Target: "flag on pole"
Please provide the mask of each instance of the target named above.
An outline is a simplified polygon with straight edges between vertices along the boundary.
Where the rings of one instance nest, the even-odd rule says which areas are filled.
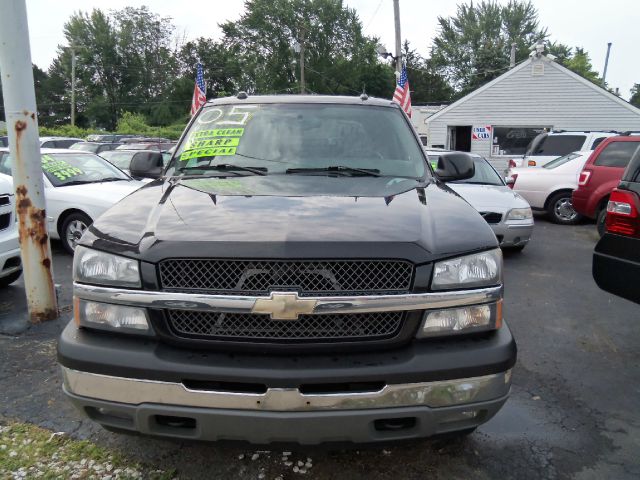
[[[399,77],[397,83],[395,91],[393,97],[393,101],[399,104],[408,116],[411,117],[412,113],[410,94],[410,89],[407,75],[405,66],[403,66]]]
[[[195,114],[206,101],[206,89],[204,81],[203,74],[202,65],[199,63],[197,63],[197,72],[193,96],[192,100],[191,111],[191,117]]]

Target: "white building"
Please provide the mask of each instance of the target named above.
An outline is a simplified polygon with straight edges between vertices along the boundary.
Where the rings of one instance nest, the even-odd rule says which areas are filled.
[[[421,135],[427,135],[427,119],[447,106],[446,104],[440,104],[436,105],[412,105],[412,115],[411,120],[418,133]]]
[[[499,169],[503,169],[510,158],[522,156],[529,141],[544,129],[567,130],[640,131],[640,109],[578,75],[543,55],[530,58],[483,86],[426,119],[426,131],[429,146],[473,152],[486,157]]]

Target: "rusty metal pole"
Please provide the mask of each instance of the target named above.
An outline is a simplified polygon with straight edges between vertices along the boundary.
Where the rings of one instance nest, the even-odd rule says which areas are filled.
[[[12,165],[12,171],[19,231],[24,280],[30,319],[34,323],[57,318],[58,314],[52,271],[50,244],[46,226],[44,187],[40,153],[36,106],[25,0],[0,0],[0,73],[4,97],[4,103]]]

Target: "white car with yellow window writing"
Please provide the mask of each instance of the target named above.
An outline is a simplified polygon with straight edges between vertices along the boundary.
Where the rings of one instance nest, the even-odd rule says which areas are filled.
[[[72,253],[77,242],[89,225],[110,207],[145,184],[135,180],[99,156],[91,153],[74,150],[50,149],[41,149],[45,191],[47,221],[50,238],[61,240],[65,249]],[[0,153],[0,173],[11,179],[11,157],[7,148],[1,148]]]

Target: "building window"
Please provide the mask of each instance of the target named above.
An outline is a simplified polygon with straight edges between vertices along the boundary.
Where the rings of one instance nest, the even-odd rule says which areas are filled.
[[[491,156],[510,155],[524,155],[527,147],[531,140],[541,133],[552,130],[550,126],[544,127],[519,127],[493,126],[492,131],[492,147]]]

